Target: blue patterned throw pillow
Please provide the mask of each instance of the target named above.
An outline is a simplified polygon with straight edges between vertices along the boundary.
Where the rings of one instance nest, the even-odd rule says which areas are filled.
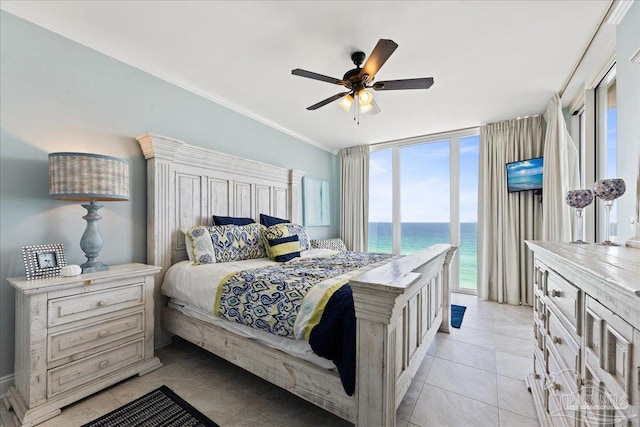
[[[262,238],[262,225],[256,223],[241,226],[233,225],[214,226],[208,227],[216,262],[228,262],[262,258],[267,256]]]
[[[299,239],[297,235],[268,240],[270,256],[275,262],[285,262],[300,256],[300,248]]]
[[[189,259],[193,261],[193,265],[211,264],[216,262],[211,238],[207,226],[197,226],[185,231],[185,243],[189,258]]]
[[[329,239],[311,240],[310,243],[310,247],[313,249],[328,249],[342,252],[347,251],[347,249],[342,239],[338,238],[333,238]]]

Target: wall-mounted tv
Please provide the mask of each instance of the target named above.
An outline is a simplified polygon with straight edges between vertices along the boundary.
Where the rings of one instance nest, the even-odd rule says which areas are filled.
[[[543,157],[539,157],[508,163],[506,164],[508,193],[523,191],[534,190],[541,190],[543,182]]]

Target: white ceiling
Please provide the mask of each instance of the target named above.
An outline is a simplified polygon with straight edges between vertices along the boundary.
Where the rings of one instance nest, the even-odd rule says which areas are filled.
[[[471,127],[500,120],[542,113],[553,94],[562,89],[611,2],[607,0],[531,1],[462,1],[123,1],[2,1],[2,9],[42,26],[322,148],[332,150],[355,145],[376,143]],[[431,89],[373,93],[382,113],[362,116],[359,126],[335,102],[312,112],[305,108],[340,91],[343,87],[290,75],[292,69],[299,68],[339,78],[353,66],[349,55],[357,49],[369,53],[381,37],[394,40],[400,46],[376,76],[376,81],[433,76],[435,83]],[[580,83],[570,85],[563,98],[566,106],[582,87]]]

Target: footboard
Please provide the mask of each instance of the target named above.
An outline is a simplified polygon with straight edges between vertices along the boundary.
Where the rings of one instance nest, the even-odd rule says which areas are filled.
[[[396,411],[438,330],[448,332],[450,319],[449,278],[450,264],[457,248],[449,245],[441,244],[432,246],[410,256],[396,259],[385,265],[370,271],[349,281],[353,291],[357,323],[357,343],[356,414],[357,426],[395,426]]]

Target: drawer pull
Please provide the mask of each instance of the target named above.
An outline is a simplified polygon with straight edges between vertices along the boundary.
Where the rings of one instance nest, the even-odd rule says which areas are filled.
[[[542,321],[544,321],[546,316],[545,317],[545,313],[541,312],[538,314],[538,318]]]
[[[562,342],[561,338],[557,336],[553,336],[552,338],[552,342],[555,344],[560,344]]]
[[[106,300],[101,300],[98,302],[98,306],[103,307],[107,305],[108,305],[108,301]]]
[[[103,361],[97,366],[101,369],[106,368],[108,365],[109,364],[108,361]]]
[[[107,336],[109,332],[107,330],[103,330],[99,332],[98,336],[101,338],[103,338]]]
[[[553,297],[560,297],[561,295],[561,291],[554,289],[553,289],[550,294],[552,298]]]
[[[556,391],[560,391],[561,389],[561,385],[559,383],[555,382],[551,382],[551,386],[552,390]]]

